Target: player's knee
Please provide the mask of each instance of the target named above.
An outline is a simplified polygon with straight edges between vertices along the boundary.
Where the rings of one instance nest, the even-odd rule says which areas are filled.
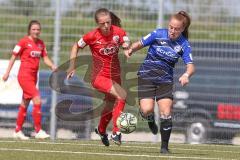
[[[154,112],[149,112],[146,110],[139,109],[139,113],[143,119],[144,119],[148,121],[154,121]]]
[[[122,89],[118,91],[118,94],[116,98],[119,99],[125,100],[127,96],[127,92],[123,89]]]
[[[35,97],[32,99],[34,104],[38,104],[37,105],[41,104],[41,99],[38,95],[37,97]]]

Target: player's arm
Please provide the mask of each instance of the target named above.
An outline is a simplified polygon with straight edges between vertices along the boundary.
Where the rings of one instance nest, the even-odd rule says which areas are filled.
[[[139,50],[144,47],[141,42],[142,41],[139,41],[135,42],[129,47],[130,48],[124,51],[125,56],[129,58],[132,54],[132,53],[137,51],[138,50]]]
[[[125,55],[128,57],[129,57],[133,54],[132,53],[137,51],[143,48],[144,47],[151,45],[155,40],[158,36],[157,31],[154,31],[145,36],[140,40],[132,44],[130,48],[129,49],[125,51]]]
[[[50,67],[52,71],[55,71],[56,69],[56,67],[53,63],[48,56],[44,56],[43,59],[44,63],[49,67]]]
[[[181,77],[180,76],[179,81],[181,84],[183,86],[187,85],[189,82],[189,78],[194,74],[195,70],[195,65],[192,63],[190,63],[186,65],[186,69],[185,73],[183,73]]]
[[[17,57],[16,55],[12,54],[12,56],[11,57],[6,71],[2,78],[4,81],[7,81],[8,78],[11,70]]]
[[[195,71],[195,67],[193,63],[193,60],[191,52],[192,52],[191,49],[191,45],[190,47],[189,43],[185,43],[183,46],[183,53],[182,58],[184,62],[186,65],[186,70],[181,76],[179,79],[180,84],[183,86],[187,85],[189,82],[189,78],[193,75]]]
[[[70,60],[69,67],[67,71],[67,79],[71,78],[74,74],[75,72],[75,63],[76,59],[79,49],[79,47],[77,43],[75,42],[72,47],[71,50],[70,56]]]

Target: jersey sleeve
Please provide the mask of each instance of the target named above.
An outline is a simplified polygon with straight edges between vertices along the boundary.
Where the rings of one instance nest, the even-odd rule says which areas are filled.
[[[189,64],[194,62],[193,61],[191,50],[191,47],[189,43],[185,43],[185,45],[183,47],[183,53],[182,58],[185,64]]]
[[[128,45],[129,47],[130,45],[130,40],[125,31],[123,29],[122,31],[120,41],[121,46],[123,43],[124,43]]]
[[[21,55],[22,52],[25,46],[25,42],[24,39],[21,39],[15,46],[12,52],[12,54],[14,54],[16,56]]]
[[[127,36],[125,31],[123,30],[121,30],[120,33],[120,44],[123,44],[125,41]]]
[[[80,39],[77,43],[77,44],[79,48],[83,48],[91,43],[93,34],[91,37],[91,33],[86,33],[88,34],[82,35],[84,36],[80,38]]]
[[[152,32],[145,36],[140,40],[141,42],[144,47],[147,46],[151,45],[155,40],[157,37],[157,31],[156,30]]]

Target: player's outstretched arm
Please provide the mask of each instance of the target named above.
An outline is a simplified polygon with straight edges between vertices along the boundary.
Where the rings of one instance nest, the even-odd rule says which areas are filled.
[[[74,43],[74,45],[73,45],[71,50],[70,57],[69,67],[67,71],[67,79],[71,78],[75,73],[75,63],[79,48],[77,44],[78,43]]]
[[[124,50],[125,57],[126,56],[128,59],[132,54],[133,52],[137,52],[136,51],[141,49],[142,47],[143,49],[143,46],[141,42],[139,41],[135,42],[128,48],[130,49]]]
[[[11,57],[6,71],[2,78],[4,81],[7,81],[8,78],[11,70],[17,57],[13,54]]]

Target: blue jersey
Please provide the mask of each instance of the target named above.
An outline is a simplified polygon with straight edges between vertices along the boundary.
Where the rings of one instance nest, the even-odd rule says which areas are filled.
[[[173,81],[173,69],[179,58],[181,57],[185,64],[193,63],[192,57],[191,54],[191,48],[188,41],[184,36],[180,35],[180,36],[177,40],[173,41],[169,39],[168,34],[168,30],[166,29],[157,29],[141,39],[141,42],[144,47],[146,46],[150,46],[148,50],[148,53],[143,63],[140,67],[138,74],[141,78],[150,80],[155,83],[172,83]]]

